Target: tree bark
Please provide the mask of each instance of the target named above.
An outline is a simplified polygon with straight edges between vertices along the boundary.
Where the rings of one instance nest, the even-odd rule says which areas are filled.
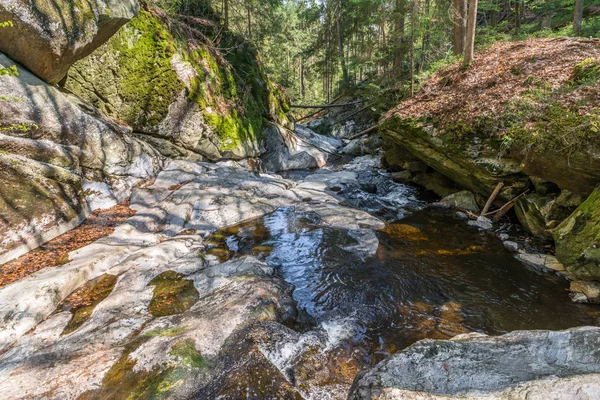
[[[411,67],[410,86],[411,96],[413,96],[415,91],[414,83],[415,79],[415,25],[417,6],[417,0],[413,0],[413,5],[411,13],[411,44],[410,57]]]
[[[582,32],[582,23],[584,7],[584,0],[576,0],[575,7],[573,25],[573,31],[576,36],[581,36]]]
[[[336,20],[338,35],[338,42],[340,62],[342,70],[343,76],[343,80],[345,86],[349,83],[349,77],[347,68],[345,60],[345,53],[344,48],[343,35],[341,11],[341,2],[339,2],[337,10]]]
[[[467,27],[467,0],[453,0],[453,48],[455,55],[460,55],[464,53],[465,44]]]
[[[474,47],[477,18],[478,0],[470,0],[469,3],[468,15],[467,30],[467,35],[465,45],[463,67],[468,67],[472,64],[474,56]]]

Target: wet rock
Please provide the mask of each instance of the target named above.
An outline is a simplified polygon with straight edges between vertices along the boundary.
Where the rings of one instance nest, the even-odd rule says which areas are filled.
[[[355,400],[378,399],[445,399],[458,397],[467,399],[518,398],[569,398],[576,393],[592,398],[600,391],[600,356],[596,350],[600,343],[600,328],[587,327],[558,332],[544,331],[516,331],[503,336],[491,337],[480,334],[460,335],[448,341],[424,340],[385,360],[372,369],[357,376],[348,399]]]
[[[481,216],[476,219],[477,220],[472,220],[468,222],[468,225],[471,226],[476,227],[482,230],[487,231],[493,229],[493,224],[492,222],[489,218]]]
[[[551,220],[550,214],[555,202],[555,196],[543,196],[536,194],[532,194],[523,197],[517,201],[515,209],[519,221],[525,229],[537,237],[546,238],[551,238],[552,234],[549,229],[550,218]]]
[[[330,154],[334,154],[343,144],[341,140],[324,135],[321,135],[311,130],[300,125],[296,127],[295,131],[294,131],[297,136],[302,138],[314,146]]]
[[[443,198],[439,203],[445,206],[450,207],[457,208],[462,210],[469,211],[477,214],[480,210],[473,193],[466,191],[455,193]]]
[[[586,281],[573,281],[570,285],[571,298],[574,302],[587,303],[591,303],[600,304],[600,282]]]
[[[392,179],[396,182],[403,183],[411,182],[412,180],[412,174],[409,170],[405,170],[403,171],[395,172],[391,174]]]
[[[76,3],[69,1],[36,4],[21,0],[15,1],[3,0],[0,5],[3,10],[1,19],[13,22],[10,29],[4,29],[0,40],[0,51],[23,65],[43,80],[51,84],[56,84],[65,76],[72,64],[88,55],[112,36],[123,25],[137,14],[140,5],[134,0],[107,1],[103,0]]]
[[[550,255],[544,254],[520,254],[515,257],[520,261],[531,268],[545,272],[556,272],[566,276],[567,272],[565,266],[555,257]]]
[[[515,242],[506,240],[508,241],[506,241],[503,242],[504,247],[508,250],[513,252],[517,252],[520,248],[519,244]]]
[[[443,175],[437,172],[423,172],[416,174],[413,178],[413,182],[419,185],[424,187],[429,190],[441,197],[445,197],[450,195],[458,191],[454,183],[449,179]]]
[[[577,210],[558,226],[554,232],[554,237],[556,244],[556,253],[559,260],[567,266],[569,273],[578,278],[587,280],[591,280],[600,278],[600,189],[597,189],[576,209]]]
[[[498,235],[499,239],[504,242],[504,241],[508,241],[510,239],[510,235],[509,235],[505,233],[502,233]]]
[[[455,213],[455,214],[459,220],[466,221],[470,220],[469,219],[469,217],[466,213],[459,211]]]
[[[379,240],[377,236],[374,231],[366,229],[363,229],[355,231],[350,231],[347,233],[357,241],[357,245],[347,246],[343,248],[346,250],[352,252],[359,255],[363,260],[367,258],[375,255],[379,246]]]

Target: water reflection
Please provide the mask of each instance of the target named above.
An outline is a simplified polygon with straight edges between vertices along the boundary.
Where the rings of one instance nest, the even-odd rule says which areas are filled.
[[[369,364],[422,338],[445,338],[471,331],[496,334],[522,329],[563,329],[576,326],[600,324],[599,310],[595,307],[570,303],[566,292],[567,283],[558,277],[528,271],[509,254],[495,236],[478,233],[443,211],[418,211],[398,223],[389,224],[386,230],[377,233],[380,243],[376,255],[365,260],[351,250],[356,241],[348,232],[319,226],[317,217],[297,214],[292,207],[279,210],[261,219],[219,232],[212,239],[214,245],[219,245],[230,258],[246,254],[263,255],[269,264],[278,266],[283,278],[296,286],[294,296],[299,305],[320,325],[339,330],[338,335],[370,354],[379,354]]]

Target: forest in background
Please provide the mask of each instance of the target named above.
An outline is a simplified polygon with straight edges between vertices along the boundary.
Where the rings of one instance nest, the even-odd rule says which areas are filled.
[[[357,87],[380,99],[381,110],[394,105],[413,91],[441,66],[457,60],[461,54],[460,44],[456,44],[456,31],[462,23],[466,28],[466,0],[218,0],[199,0],[195,2],[164,0],[162,7],[170,11],[186,14],[192,11],[197,15],[200,10],[191,8],[205,8],[215,12],[223,25],[248,38],[260,51],[264,63],[270,76],[285,89],[294,103],[319,103],[331,101],[346,87]],[[480,0],[478,6],[476,43],[477,49],[501,41],[541,37],[578,36],[600,37],[600,0]],[[578,3],[581,10],[581,29],[574,23],[575,9]]]

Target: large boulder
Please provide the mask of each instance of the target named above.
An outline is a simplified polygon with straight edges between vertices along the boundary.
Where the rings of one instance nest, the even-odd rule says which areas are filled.
[[[574,211],[554,232],[554,237],[556,244],[556,248],[557,256],[562,263],[566,265],[569,272],[577,278],[585,280],[600,280],[600,188],[598,188]]]
[[[326,164],[328,157],[328,153],[319,148],[316,143],[327,143],[322,136],[315,134],[310,138],[301,137],[294,132],[275,124],[265,129],[265,135],[267,152],[262,157],[265,168],[270,171],[275,172],[291,170],[312,169],[321,168]]]
[[[597,398],[600,393],[600,327],[586,327],[559,332],[545,331],[516,331],[497,338],[479,334],[460,335],[451,340],[423,340],[383,361],[371,370],[358,376],[349,397],[353,400],[382,399],[476,399],[551,398],[556,399]]]
[[[113,205],[127,198],[136,185],[155,176],[161,165],[160,157],[150,146],[132,137],[126,129],[100,115],[93,108],[77,102],[74,98],[47,84],[20,67],[18,77],[3,76],[0,80],[0,97],[8,97],[8,101],[0,101],[0,237],[0,264],[41,244],[78,225],[90,210],[88,203],[96,203],[95,198],[101,193],[111,199],[111,203],[101,202],[103,206]],[[15,64],[12,60],[0,53],[0,68],[5,68]]]
[[[109,0],[75,1],[66,0],[33,2],[25,0],[0,0],[0,21],[11,21],[13,25],[3,29],[0,38],[0,51],[22,64],[39,77],[51,84],[56,84],[65,76],[72,64],[88,55],[112,36],[122,26],[137,14],[139,7],[137,0]]]
[[[262,151],[263,117],[286,124],[287,103],[283,92],[268,80],[253,48],[241,39],[224,31],[219,46],[230,49],[226,58],[212,46],[202,43],[191,27],[154,10],[148,9],[142,11],[112,38],[87,58],[76,63],[69,73],[65,86],[106,114],[124,121],[161,151],[163,155],[192,159],[194,154],[209,160],[238,159],[258,156]]]
[[[522,173],[519,162],[508,158],[498,157],[498,145],[493,139],[475,136],[464,138],[463,142],[458,143],[452,135],[446,135],[441,132],[432,124],[412,119],[402,119],[394,115],[390,115],[382,121],[380,132],[386,142],[394,145],[386,147],[392,152],[399,151],[403,154],[407,150],[410,154],[408,161],[415,157],[429,166],[458,184],[459,186],[485,198],[489,197],[499,183],[503,181],[505,185],[498,198],[508,201],[523,191],[527,184],[527,176]],[[402,163],[402,154],[399,161],[394,155],[386,155],[387,164],[398,165]]]

